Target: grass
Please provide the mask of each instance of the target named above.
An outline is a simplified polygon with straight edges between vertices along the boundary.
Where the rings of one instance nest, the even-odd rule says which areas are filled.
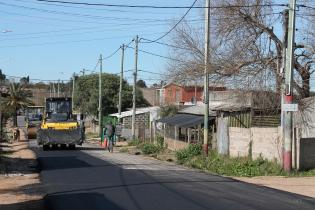
[[[215,152],[210,152],[209,156],[205,157],[201,155],[195,156],[185,161],[183,164],[190,167],[199,169],[221,175],[230,176],[250,177],[257,176],[276,175],[274,176],[285,175],[281,168],[277,163],[266,160],[262,158],[258,158],[257,160],[251,160],[250,158],[244,157],[232,158],[227,156],[223,156],[219,155]]]
[[[278,163],[274,161],[270,161],[261,157],[257,159],[253,160],[248,157],[238,157],[234,158],[232,157],[219,155],[216,151],[210,151],[208,156],[206,157],[201,154],[201,145],[190,145],[185,149],[177,151],[176,154],[177,162],[186,166],[221,175],[230,176],[246,177],[263,176],[281,176],[294,177],[315,176],[315,169],[310,170],[306,171],[293,171],[290,173],[285,172],[282,168]]]
[[[123,153],[128,153],[129,149],[127,148],[121,148],[119,151]]]

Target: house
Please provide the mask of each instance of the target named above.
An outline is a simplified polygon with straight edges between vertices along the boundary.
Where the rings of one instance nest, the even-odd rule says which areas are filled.
[[[253,148],[260,147],[256,150],[252,150],[254,158],[259,156],[261,152],[269,159],[278,158],[278,155],[274,152],[276,147],[268,145],[267,141],[275,141],[278,136],[278,127],[280,124],[280,110],[276,107],[270,105],[278,103],[274,100],[274,94],[260,91],[246,91],[230,90],[228,91],[212,91],[209,95],[209,146],[213,149],[217,149],[220,154],[229,154],[233,156],[246,156],[250,150],[250,143],[254,141],[250,139],[253,135],[259,141],[264,142],[259,138],[263,137],[265,132],[270,132],[265,135],[267,136],[270,134],[265,143],[264,151],[260,150],[264,146],[256,146],[260,144],[255,144]],[[204,104],[197,103],[195,106],[191,106],[184,108],[176,115],[172,117],[159,120],[163,125],[165,135],[165,139],[170,149],[175,150],[182,148],[193,142],[202,142],[203,136]],[[247,133],[236,132],[240,130],[244,131]],[[273,151],[272,155],[266,152]],[[270,149],[271,146],[273,150]]]
[[[169,83],[163,87],[163,91],[159,90],[163,95],[163,100],[159,99],[165,104],[183,104],[188,103],[193,104],[197,102],[198,101],[202,101],[203,97],[203,86],[196,86],[198,85],[193,86],[189,86],[181,85],[174,83]],[[210,86],[208,91],[221,91],[226,90],[226,88],[222,86]]]
[[[169,117],[164,118],[157,121],[157,130],[163,130],[158,134],[164,136],[164,141],[168,148],[168,149],[173,150],[183,149],[191,143],[201,143],[203,140],[203,131],[204,117],[203,112],[204,108],[204,104],[199,104],[187,107],[180,110],[176,115]],[[209,112],[209,127],[211,127],[211,131],[209,134],[209,138],[212,138],[214,135],[215,122],[216,112]]]
[[[153,138],[152,135],[153,135],[152,128],[152,124],[155,120],[159,119],[159,115],[160,107],[155,106],[153,107],[137,108],[136,111],[135,120],[135,124],[136,138],[143,139]],[[121,120],[123,126],[122,131],[122,137],[127,139],[131,139],[132,137],[132,119],[133,111],[131,110],[129,111],[121,112],[121,114],[117,113],[111,114],[108,116],[115,117],[120,120]]]

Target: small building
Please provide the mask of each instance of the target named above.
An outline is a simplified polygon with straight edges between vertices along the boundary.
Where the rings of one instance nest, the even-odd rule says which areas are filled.
[[[159,119],[159,115],[160,107],[155,106],[153,107],[137,108],[136,111],[135,122],[135,126],[136,138],[144,140],[144,139],[153,138],[153,136],[152,125],[154,121]],[[131,139],[132,137],[132,116],[133,112],[134,111],[130,110],[129,111],[121,112],[121,115],[118,113],[111,114],[108,116],[115,117],[120,120],[121,120],[123,126],[122,129],[122,137],[126,139]]]
[[[193,143],[202,143],[203,139],[203,134],[204,114],[203,116],[204,108],[204,104],[197,104],[197,105],[184,108],[179,111],[176,115],[158,120],[157,127],[164,131],[159,134],[164,136],[165,143],[170,150],[176,150],[185,148],[188,144]],[[209,140],[215,137],[214,133],[215,131],[215,122],[216,112],[209,112],[209,125],[210,129],[209,136]]]
[[[203,90],[203,86],[196,86],[198,85],[193,86],[189,86],[181,85],[175,83],[171,83],[169,84],[168,84],[163,87],[163,91],[159,90],[165,95],[163,95],[164,97],[161,101],[166,104],[176,104],[195,103],[199,101],[202,101],[204,92]],[[222,91],[226,90],[226,88],[222,86],[210,86],[208,91]]]

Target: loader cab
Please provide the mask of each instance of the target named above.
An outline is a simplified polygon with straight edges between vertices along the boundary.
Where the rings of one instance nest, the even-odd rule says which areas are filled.
[[[45,120],[49,122],[63,122],[72,121],[72,107],[71,98],[66,98],[68,97],[64,98],[47,98],[46,101],[46,111]]]

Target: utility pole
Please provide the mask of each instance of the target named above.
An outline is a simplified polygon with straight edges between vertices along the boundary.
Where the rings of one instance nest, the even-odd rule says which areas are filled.
[[[124,63],[124,54],[125,46],[124,43],[121,47],[122,52],[121,53],[121,65],[120,80],[119,95],[119,101],[118,110],[119,116],[121,115],[122,101],[122,89],[123,79]],[[120,123],[121,122],[121,118],[119,118]]]
[[[87,70],[83,68],[82,71],[81,71],[83,76],[85,76],[85,71]]]
[[[99,115],[99,134],[101,138],[102,130],[102,59],[103,61],[102,56],[102,54],[100,54],[99,62],[100,66],[99,77],[99,109],[98,107]]]
[[[60,95],[60,79],[58,80],[57,89],[57,96],[59,99]]]
[[[136,88],[137,76],[138,60],[138,34],[135,39],[135,67],[133,75],[134,76],[133,93],[133,104],[132,121],[132,139],[135,140],[135,125],[136,109]]]
[[[56,97],[56,94],[55,96],[56,91],[54,81],[53,84],[53,97]]]
[[[289,9],[288,32],[288,40],[287,44],[288,44],[286,56],[285,77],[285,89],[284,104],[292,104],[293,100],[293,91],[292,85],[294,65],[295,30],[295,20],[296,0],[289,0]],[[292,142],[293,132],[292,115],[293,115],[291,111],[284,111],[284,146],[283,163],[283,167],[285,171],[290,172],[292,168]]]
[[[73,79],[72,86],[72,112],[74,109],[74,98],[75,84],[75,73],[73,73],[73,77],[72,81]]]
[[[205,51],[204,66],[205,64],[204,71],[204,138],[203,147],[204,155],[208,156],[208,137],[209,127],[208,123],[209,119],[209,57],[210,37],[210,0],[206,0],[205,17]]]

